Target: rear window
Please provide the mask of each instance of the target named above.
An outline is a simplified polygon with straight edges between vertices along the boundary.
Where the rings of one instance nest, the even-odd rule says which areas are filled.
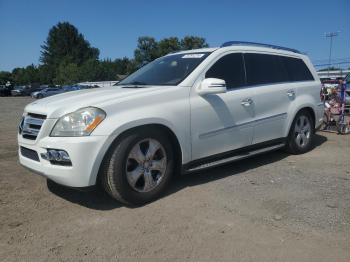
[[[284,64],[285,67],[288,72],[289,77],[291,82],[292,81],[307,81],[314,80],[314,79],[310,71],[302,59],[295,58],[289,57],[282,57]]]
[[[289,82],[289,77],[285,67],[284,68],[283,62],[279,56],[273,55],[263,54],[249,53],[244,55],[246,69],[247,79],[247,84],[250,85],[268,84],[272,83]]]

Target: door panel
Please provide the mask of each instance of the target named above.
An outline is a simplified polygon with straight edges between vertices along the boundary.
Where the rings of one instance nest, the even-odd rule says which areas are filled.
[[[287,119],[287,111],[289,107],[289,104],[293,101],[294,97],[289,97],[287,94],[291,87],[290,84],[275,84],[273,85],[269,85],[256,87],[256,91],[254,95],[255,110],[256,108],[253,144],[259,143],[278,138],[284,137],[284,133]]]
[[[193,160],[224,152],[250,145],[252,141],[253,131],[254,104],[247,106],[241,104],[243,100],[250,98],[252,94],[250,88],[229,90],[228,93],[200,96],[195,92],[192,92],[191,99],[191,124],[192,146],[192,158]]]
[[[254,90],[254,94],[253,98],[255,107],[255,121],[253,143],[254,144],[282,137],[284,136],[284,131],[287,115],[287,110],[295,95],[295,90],[291,89],[291,86],[289,82],[289,75],[285,67],[281,56],[262,53],[245,53],[244,56],[247,80],[247,85]]]

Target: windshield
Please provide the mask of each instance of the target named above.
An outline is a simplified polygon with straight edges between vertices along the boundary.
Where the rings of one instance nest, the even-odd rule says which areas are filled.
[[[206,52],[201,53],[189,53],[177,54],[161,57],[146,65],[117,84],[118,85],[134,85],[138,86],[147,85],[176,85],[183,81],[210,53]]]

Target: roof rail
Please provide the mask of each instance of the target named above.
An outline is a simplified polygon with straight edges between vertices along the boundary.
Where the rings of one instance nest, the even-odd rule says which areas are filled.
[[[292,52],[301,54],[301,52],[295,49],[279,46],[275,45],[260,43],[251,42],[239,41],[229,41],[224,43],[219,47],[225,47],[239,45],[244,45],[261,47],[265,47],[270,48],[283,50]]]

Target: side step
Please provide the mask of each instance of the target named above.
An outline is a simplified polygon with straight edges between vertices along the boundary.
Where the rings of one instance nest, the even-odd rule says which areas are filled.
[[[222,165],[232,162],[240,160],[254,156],[260,154],[270,151],[278,150],[279,149],[285,146],[285,142],[280,144],[274,145],[250,151],[248,151],[226,158],[207,163],[196,166],[191,168],[186,171],[189,172],[193,172]]]

